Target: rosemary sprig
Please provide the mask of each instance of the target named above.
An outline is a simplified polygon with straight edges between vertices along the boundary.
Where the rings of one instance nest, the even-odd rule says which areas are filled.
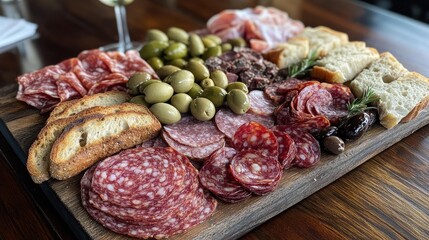
[[[288,67],[288,75],[291,77],[301,77],[306,75],[309,71],[315,64],[318,57],[316,49],[313,49],[309,54],[309,55],[300,62],[292,65]]]
[[[379,100],[379,98],[377,97],[372,89],[368,87],[369,88],[365,89],[363,93],[361,98],[357,98],[352,101],[351,103],[347,104],[348,113],[348,117],[350,117],[367,109],[375,108],[373,107],[369,107],[368,104],[372,103]]]

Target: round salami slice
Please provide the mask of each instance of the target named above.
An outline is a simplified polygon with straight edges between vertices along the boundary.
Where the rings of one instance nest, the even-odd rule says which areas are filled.
[[[347,110],[347,104],[351,103],[354,99],[354,95],[351,92],[350,88],[342,84],[337,84],[321,83],[322,88],[327,89],[325,90],[329,91],[332,96],[333,100],[333,105],[334,109],[341,110]]]
[[[234,179],[240,183],[244,187],[250,191],[258,195],[263,195],[274,190],[280,181],[282,174],[282,169],[276,157],[262,155],[260,151],[251,149],[242,151],[235,155],[230,162],[229,169]]]
[[[183,117],[178,123],[173,124],[164,126],[164,131],[168,134],[170,138],[181,144],[193,147],[199,147],[217,142],[219,142],[225,135],[220,131],[217,128],[213,121],[200,121],[189,115]]]
[[[162,136],[167,144],[172,148],[178,152],[188,157],[196,160],[200,159],[204,159],[210,156],[212,153],[221,148],[225,145],[225,142],[223,138],[222,138],[215,142],[202,146],[197,147],[193,147],[186,145],[180,143],[171,138],[165,131],[163,131]]]
[[[274,121],[273,117],[268,116],[264,116],[251,113],[247,113],[240,115],[234,113],[230,110],[225,108],[221,108],[216,114],[215,118],[215,122],[219,130],[223,133],[229,138],[232,138],[237,129],[242,125],[251,121],[260,123],[268,128],[274,126]]]
[[[277,139],[277,140],[279,147],[279,154],[278,159],[283,169],[287,169],[291,167],[296,154],[296,146],[294,141],[287,133],[278,131],[273,131]]]
[[[321,84],[317,81],[309,81],[301,80],[293,78],[289,78],[281,83],[278,87],[277,92],[279,94],[285,94],[291,91],[299,91],[308,86]]]
[[[315,84],[307,86],[306,87],[302,89],[299,93],[294,99],[291,103],[292,105],[293,103],[293,108],[300,112],[308,113],[306,107],[307,102],[315,92],[316,92],[321,88],[320,84]]]
[[[296,147],[296,154],[293,163],[294,166],[301,167],[305,168],[314,166],[319,162],[321,155],[321,149],[318,141],[309,133],[301,130],[293,126],[287,125],[280,125],[273,127],[273,131],[285,132],[291,136],[295,143]]]
[[[277,93],[278,88],[281,83],[277,82],[270,84],[265,87],[264,91],[265,93],[274,103],[279,104],[283,103],[284,101],[284,95],[282,94]]]
[[[227,202],[237,202],[245,199],[251,196],[251,193],[245,189],[236,181],[232,177],[228,169],[229,164],[231,160],[237,153],[233,148],[224,147],[218,150],[211,155],[209,159],[205,162],[203,167],[200,169],[199,174],[200,183],[207,189],[215,195],[221,199]]]
[[[250,103],[250,106],[249,111],[253,113],[266,116],[270,116],[273,115],[274,111],[276,108],[276,104],[268,98],[265,95],[263,91],[257,90],[252,90],[248,95]]]
[[[262,155],[269,156],[278,156],[278,146],[277,139],[273,132],[264,126],[259,123],[255,122],[248,122],[239,127],[234,135],[232,140],[234,148],[239,151],[249,149],[254,149],[260,151]]]

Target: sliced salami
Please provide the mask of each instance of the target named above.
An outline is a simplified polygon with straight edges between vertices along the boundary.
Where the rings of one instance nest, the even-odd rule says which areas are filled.
[[[305,168],[314,166],[319,162],[321,155],[321,149],[319,143],[310,133],[302,131],[298,129],[293,126],[285,125],[280,125],[273,127],[273,131],[285,132],[291,136],[294,141],[296,145],[296,154],[293,163],[294,166],[301,167]]]
[[[286,94],[291,91],[299,91],[308,86],[321,84],[317,81],[309,81],[301,80],[293,78],[289,78],[281,83],[278,87],[277,92],[279,94]]]
[[[260,90],[252,90],[248,95],[250,103],[249,113],[250,112],[260,115],[269,116],[273,115],[274,111],[276,107],[275,103],[265,96],[264,92]]]
[[[171,138],[165,131],[163,131],[162,136],[166,143],[171,147],[180,153],[186,156],[195,160],[204,159],[210,156],[212,153],[221,148],[225,145],[225,142],[223,138],[222,138],[216,142],[212,143],[202,146],[197,147],[193,147],[186,145],[180,143]]]
[[[351,92],[350,88],[342,84],[337,84],[321,83],[321,86],[330,92],[332,96],[333,100],[333,107],[338,110],[347,110],[347,104],[352,102],[354,100],[354,96]]]
[[[244,187],[250,191],[258,195],[263,195],[274,190],[280,181],[282,174],[282,169],[276,157],[262,155],[260,151],[251,149],[249,150],[245,150],[240,152],[233,157],[229,166],[230,171],[235,180],[239,182]]]
[[[232,203],[240,201],[245,199],[251,196],[251,193],[245,189],[233,178],[228,170],[228,167],[231,160],[237,153],[233,148],[224,147],[214,152],[199,171],[199,177],[201,184],[215,195],[224,201]]]
[[[277,139],[278,144],[279,148],[279,152],[278,159],[283,169],[287,169],[291,167],[296,154],[296,146],[294,141],[287,133],[278,131],[273,131]]]
[[[199,147],[218,142],[225,136],[222,132],[218,130],[214,122],[212,121],[200,121],[196,119],[192,115],[188,115],[183,117],[178,123],[173,124],[164,126],[164,131],[168,134],[170,138],[181,144],[193,147]]]
[[[222,108],[216,113],[215,120],[216,125],[221,132],[225,134],[228,138],[232,138],[237,129],[242,125],[246,123],[251,121],[260,123],[268,128],[274,126],[274,121],[273,117],[267,116],[263,116],[251,113],[246,113],[242,115],[235,114],[230,109]]]
[[[281,83],[277,82],[275,82],[271,84],[266,86],[264,90],[264,92],[274,103],[279,104],[283,103],[284,101],[284,94],[280,94],[277,92],[278,88]]]
[[[248,122],[239,127],[234,135],[232,140],[234,148],[238,151],[250,149],[254,149],[260,151],[262,155],[267,156],[271,156],[278,157],[278,146],[277,139],[273,132],[261,124],[256,122]]]

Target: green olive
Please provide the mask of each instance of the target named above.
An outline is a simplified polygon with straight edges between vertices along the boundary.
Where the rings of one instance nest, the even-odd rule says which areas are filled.
[[[187,55],[187,47],[184,43],[180,42],[177,42],[170,44],[168,47],[164,49],[163,53],[166,60],[172,60],[176,59],[183,58]]]
[[[195,83],[194,83],[192,87],[187,93],[192,99],[194,99],[200,96],[203,91],[204,91],[199,84]]]
[[[210,77],[213,81],[215,86],[217,86],[224,89],[227,87],[228,83],[228,79],[225,73],[221,70],[216,70],[210,73]]]
[[[147,107],[149,107],[149,105],[145,100],[144,98],[146,97],[143,95],[137,95],[139,96],[135,96],[130,99],[129,102],[143,105]]]
[[[168,28],[166,33],[169,39],[174,41],[179,42],[186,44],[188,44],[188,42],[189,34],[184,30],[180,28],[175,27],[171,27],[169,28]]]
[[[186,60],[182,58],[178,58],[168,62],[169,65],[172,65],[182,69],[182,67],[183,69],[185,65],[186,67],[187,62]]]
[[[166,83],[162,82],[157,82],[151,84],[144,88],[143,93],[145,96],[145,101],[150,104],[164,102],[168,101],[172,96],[174,92],[173,87]]]
[[[156,29],[149,29],[146,35],[145,41],[149,42],[150,41],[155,40],[167,42],[168,40],[168,38],[166,34],[160,30]]]
[[[209,77],[210,75],[209,71],[205,65],[199,62],[193,61],[191,61],[187,63],[187,64],[184,68],[189,71],[195,76],[195,80],[198,81],[200,81],[204,79]]]
[[[197,119],[201,121],[205,121],[209,120],[213,118],[216,112],[216,110],[214,104],[208,99],[199,97],[191,101],[190,108],[191,114]]]
[[[222,40],[219,36],[212,34],[208,34],[210,35],[206,35],[205,38],[211,39],[214,43],[215,42],[216,45],[220,45],[222,44]]]
[[[146,60],[149,65],[155,70],[156,70],[164,66],[164,64],[162,60],[158,57],[152,57]]]
[[[201,87],[204,89],[206,89],[208,87],[215,86],[213,80],[209,78],[205,78],[207,79],[203,79],[200,83]]]
[[[181,115],[179,111],[173,106],[169,104],[165,103],[155,103],[157,104],[153,104],[150,108],[150,110],[155,116],[162,124],[172,124],[177,122],[181,120]]]
[[[164,65],[164,66],[156,70],[156,72],[159,78],[162,79],[166,78],[169,75],[179,70],[180,70],[180,68],[176,66],[170,65]]]
[[[201,55],[204,53],[205,47],[199,35],[195,34],[196,33],[193,33],[189,34],[189,49],[190,55],[194,57],[197,56]]]
[[[245,40],[244,39],[239,37],[240,38],[233,38],[228,40],[229,43],[234,47],[246,47],[246,45],[247,45]]]
[[[228,84],[226,88],[226,91],[229,92],[233,89],[238,89],[246,93],[247,94],[249,93],[248,88],[245,83],[241,82],[232,82]]]
[[[205,37],[203,37],[202,39],[203,45],[204,43],[205,48],[209,48],[217,46],[217,45],[212,39]]]
[[[179,112],[184,113],[188,112],[189,110],[190,103],[192,102],[192,99],[188,94],[184,93],[178,93],[174,95],[173,95],[170,101],[171,103]]]
[[[151,41],[145,44],[140,51],[140,55],[144,60],[148,59],[152,57],[157,57],[161,56],[162,52],[169,46],[167,42],[154,40],[155,41]]]
[[[186,70],[179,70],[166,77],[164,81],[170,84],[173,88],[175,93],[185,93],[189,91],[193,87],[194,81],[194,76],[190,71]]]
[[[204,64],[204,60],[198,57],[193,57],[189,59],[189,63],[191,61],[201,62],[200,63]]]
[[[221,55],[222,53],[222,51],[221,46],[217,46],[213,47],[207,48],[205,52],[203,53],[202,58],[205,60],[211,57],[216,57]]]
[[[139,94],[139,87],[142,83],[147,81],[151,79],[151,75],[149,73],[145,72],[136,72],[130,77],[126,85],[129,90],[129,92],[131,95],[135,95]]]
[[[228,106],[234,113],[239,114],[243,114],[247,112],[250,106],[250,102],[246,93],[238,89],[232,89],[227,95],[226,97]]]
[[[200,96],[201,97],[209,99],[213,103],[215,107],[220,107],[224,104],[227,93],[225,90],[219,87],[215,86],[209,86],[211,87],[207,87]]]
[[[156,83],[158,83],[163,82],[157,79],[151,79],[147,81],[146,81],[139,85],[138,89],[141,94],[143,94],[145,88],[151,84]]]
[[[222,53],[226,52],[231,51],[233,47],[231,43],[224,43],[221,45]]]

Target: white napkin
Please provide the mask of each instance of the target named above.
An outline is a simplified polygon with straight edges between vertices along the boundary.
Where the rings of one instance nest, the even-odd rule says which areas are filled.
[[[36,34],[37,24],[32,23],[22,19],[17,19],[4,17],[0,16],[0,50],[7,47],[15,44],[26,39],[30,38]]]

